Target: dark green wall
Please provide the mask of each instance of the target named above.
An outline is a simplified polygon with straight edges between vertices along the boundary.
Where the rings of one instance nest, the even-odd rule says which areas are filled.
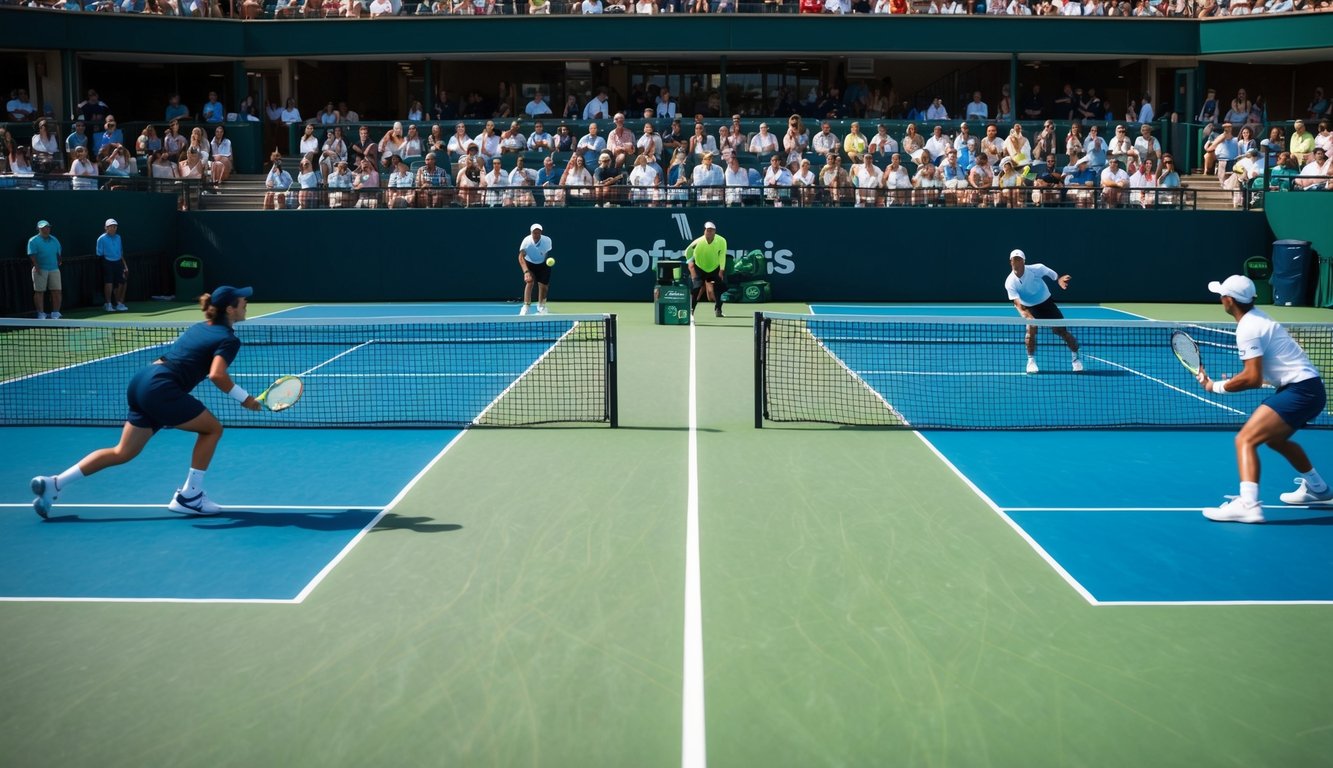
[[[255,22],[114,14],[55,13],[8,7],[0,10],[0,47],[21,50],[67,49],[238,58],[392,54],[404,57],[462,58],[470,54],[495,54],[498,46],[533,56],[589,58],[586,38],[593,23],[598,41],[628,41],[598,49],[608,56],[626,50],[651,57],[674,51],[708,51],[746,56],[831,55],[966,51],[1006,57],[1012,52],[1046,56],[1068,54],[1115,56],[1194,56],[1206,53],[1327,47],[1333,36],[1333,14],[1314,14],[1235,21],[1153,20],[1104,18],[1092,20],[1051,17],[825,16],[817,18],[792,15],[727,15],[609,16],[591,19],[578,15],[499,17],[408,17],[332,23],[323,20]]]
[[[1263,214],[1222,211],[1146,211],[893,209],[603,209],[191,212],[180,215],[180,249],[205,259],[208,282],[252,283],[270,301],[435,301],[515,299],[523,286],[516,260],[518,244],[536,220],[554,241],[553,300],[647,300],[651,294],[650,262],[684,248],[683,230],[699,236],[706,220],[714,220],[733,250],[761,249],[769,252],[774,298],[801,301],[1003,301],[1008,252],[1015,246],[1077,278],[1067,299],[1074,302],[1207,300],[1206,282],[1238,271],[1245,257],[1269,252],[1272,238]]]

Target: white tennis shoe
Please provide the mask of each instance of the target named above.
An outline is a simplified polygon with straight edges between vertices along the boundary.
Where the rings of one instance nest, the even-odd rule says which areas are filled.
[[[529,314],[529,305],[525,304],[520,310],[519,315],[522,316]]]
[[[548,311],[546,305],[538,305],[536,312],[537,314],[542,315],[547,314]]]
[[[108,302],[104,304],[104,312],[114,312],[115,310],[114,305]]]
[[[195,495],[187,497],[178,489],[168,507],[172,511],[180,513],[201,516],[214,515],[222,511],[221,507],[207,498],[202,491]]]
[[[1035,360],[1036,359],[1029,358],[1026,367],[1026,373],[1030,374],[1034,374],[1039,372],[1039,368]]]
[[[32,503],[34,511],[43,519],[47,518],[58,495],[56,484],[56,478],[52,476],[38,476],[31,479],[30,489],[36,496]]]
[[[114,306],[116,311],[128,311],[129,309],[124,303],[118,303]]]
[[[1322,491],[1312,491],[1304,478],[1295,478],[1298,488],[1294,491],[1280,494],[1281,501],[1287,504],[1299,505],[1326,504],[1333,501],[1333,487],[1327,487]]]
[[[38,312],[36,318],[36,319],[40,320],[44,320],[48,317],[46,313],[44,312]]]
[[[53,320],[62,318],[62,314],[58,311],[54,311],[48,316]]]
[[[1202,509],[1202,514],[1210,520],[1221,522],[1260,523],[1264,522],[1262,506],[1259,502],[1248,502],[1238,497],[1228,496],[1229,501],[1219,507]]]
[[[1072,360],[1071,367],[1073,372],[1081,372],[1085,369],[1080,357],[1074,357]]]

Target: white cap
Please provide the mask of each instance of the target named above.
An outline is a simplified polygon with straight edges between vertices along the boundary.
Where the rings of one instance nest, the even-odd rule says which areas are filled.
[[[704,229],[716,229],[715,223],[711,221],[707,221],[704,225]]]
[[[530,232],[535,231],[541,230],[542,226],[538,223],[533,223],[530,228]]]
[[[1222,282],[1214,281],[1210,282],[1208,287],[1211,292],[1230,297],[1244,303],[1252,303],[1256,296],[1256,286],[1250,278],[1240,275],[1232,275]]]
[[[113,218],[110,218],[105,221],[104,227],[114,226],[118,226],[118,222]]]
[[[1012,259],[1016,258],[1020,260],[1026,261],[1026,257],[1024,252],[1020,249],[1015,249],[1010,252],[1009,258]]]

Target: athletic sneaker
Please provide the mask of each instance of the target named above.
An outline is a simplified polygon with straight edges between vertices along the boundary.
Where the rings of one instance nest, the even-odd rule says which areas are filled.
[[[548,310],[545,305],[538,305],[536,312],[537,314],[542,315],[547,314]]]
[[[1216,508],[1206,508],[1202,510],[1203,515],[1211,520],[1223,522],[1262,523],[1264,518],[1261,504],[1257,502],[1248,502],[1238,497],[1228,496],[1229,501]]]
[[[122,303],[118,303],[114,306],[116,311],[127,311],[130,309]]]
[[[715,316],[719,318],[720,318],[724,317],[723,312],[721,308],[715,308]]]
[[[1317,492],[1310,489],[1304,478],[1295,478],[1298,489],[1292,492],[1280,494],[1281,501],[1287,504],[1300,505],[1323,504],[1333,501],[1333,487],[1327,487],[1322,491]]]
[[[530,309],[529,305],[525,304],[520,310],[519,315],[523,316],[529,314],[529,309]]]
[[[219,513],[222,508],[207,498],[202,491],[193,496],[187,497],[178,489],[168,507],[173,512],[195,515],[213,515]]]
[[[1073,372],[1082,372],[1084,368],[1081,358],[1074,357],[1072,361],[1071,366]]]
[[[1027,363],[1026,368],[1026,373],[1030,374],[1034,374],[1039,372],[1038,366],[1035,360],[1030,358]]]
[[[33,509],[43,520],[47,518],[54,502],[57,498],[56,480],[55,476],[38,476],[31,479],[30,490],[37,496],[33,501]]]
[[[35,319],[41,320],[45,320],[49,316],[44,312],[38,312]]]
[[[49,315],[50,319],[62,319],[62,314],[58,311],[54,311]]]
[[[104,304],[104,311],[109,312],[115,312],[115,307],[109,302]]]

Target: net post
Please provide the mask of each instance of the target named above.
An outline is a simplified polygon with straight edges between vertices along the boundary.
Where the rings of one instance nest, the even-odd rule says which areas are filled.
[[[609,426],[613,428],[618,427],[618,403],[616,337],[616,314],[608,314],[606,318],[605,348],[606,362],[606,404]]]
[[[761,429],[763,425],[764,375],[763,312],[757,310],[754,314],[754,404],[755,428]]]

